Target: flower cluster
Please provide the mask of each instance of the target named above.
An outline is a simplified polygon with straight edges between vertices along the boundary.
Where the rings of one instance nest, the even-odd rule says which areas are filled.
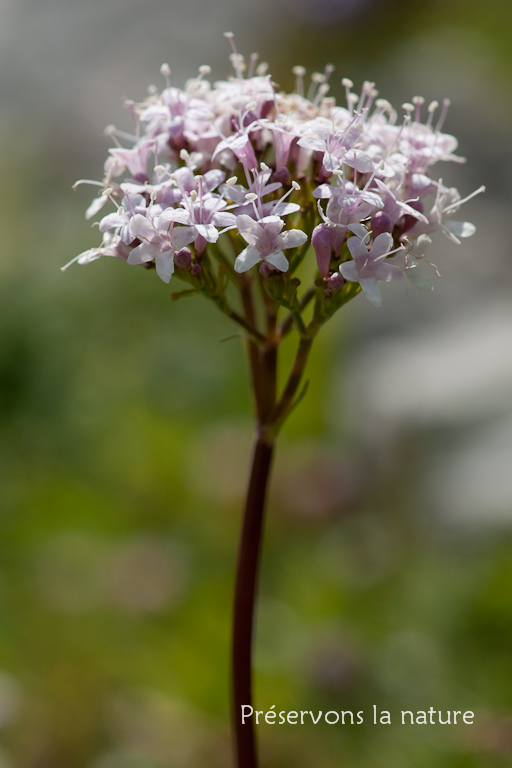
[[[304,85],[305,69],[295,66],[296,87],[293,93],[280,92],[255,55],[248,65],[227,33],[232,46],[233,77],[212,84],[208,79],[210,68],[206,65],[181,89],[171,84],[168,64],[160,68],[167,84],[161,94],[153,87],[143,104],[126,103],[134,124],[133,136],[109,126],[108,133],[117,145],[109,150],[103,182],[95,182],[101,189],[85,215],[93,218],[109,200],[117,209],[99,220],[102,243],[72,259],[84,264],[102,256],[114,256],[138,265],[154,266],[160,278],[167,283],[175,271],[198,291],[213,292],[212,261],[217,260],[230,274],[247,272],[257,265],[264,280],[293,272],[306,254],[314,251],[320,276],[316,282],[325,300],[356,285],[374,305],[381,305],[380,283],[407,277],[418,289],[432,289],[429,270],[419,266],[432,233],[440,231],[456,244],[476,231],[471,223],[451,219],[464,202],[482,189],[463,199],[456,190],[431,177],[431,167],[439,161],[459,161],[456,138],[441,132],[449,102],[425,104],[421,96],[404,105],[401,117],[385,99],[379,98],[373,82],[365,82],[359,94],[353,91],[353,82],[343,78],[347,105],[339,107],[328,94],[332,67],[313,75],[306,94]]]

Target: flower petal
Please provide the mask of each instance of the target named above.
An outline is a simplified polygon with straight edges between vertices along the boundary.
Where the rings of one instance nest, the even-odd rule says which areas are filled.
[[[308,239],[307,235],[302,231],[297,229],[293,229],[283,232],[280,236],[280,248],[283,249],[295,248],[300,246],[304,244]]]
[[[380,288],[375,278],[371,277],[367,278],[361,278],[359,282],[364,292],[366,297],[370,303],[377,307],[382,306],[382,297],[381,293]]]
[[[262,255],[257,249],[251,246],[247,246],[237,257],[235,261],[234,268],[236,272],[241,273],[247,271],[260,261],[262,260]]]
[[[150,243],[144,242],[132,249],[128,258],[128,263],[132,265],[136,265],[148,262],[154,259],[158,252],[158,247]]]
[[[282,250],[281,250],[270,253],[266,258],[265,261],[278,269],[282,272],[288,271],[289,267],[289,263],[287,259]]]
[[[410,267],[406,269],[405,274],[406,278],[419,290],[426,291],[431,291],[435,289],[430,275],[425,271],[417,267]]]
[[[134,237],[149,239],[155,235],[155,231],[150,221],[146,217],[141,214],[135,214],[130,221],[130,229]]]
[[[474,224],[467,222],[455,221],[452,220],[444,222],[444,226],[454,235],[458,238],[466,238],[472,236],[476,232],[476,228]]]
[[[343,262],[339,267],[339,271],[343,277],[347,280],[351,282],[359,282],[359,276],[356,263],[353,261]]]
[[[155,258],[156,271],[158,275],[165,283],[169,283],[171,277],[174,271],[174,261],[173,259],[174,251],[170,250],[157,255]]]

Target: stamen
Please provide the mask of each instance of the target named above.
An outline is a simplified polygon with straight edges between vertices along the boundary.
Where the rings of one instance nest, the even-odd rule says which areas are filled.
[[[238,54],[238,52],[236,46],[234,42],[234,34],[231,32],[225,32],[224,35],[225,38],[228,39],[232,49],[233,53]]]
[[[409,125],[410,121],[410,114],[406,114],[406,115],[394,141],[389,148],[388,152],[386,153],[386,157],[393,153],[394,149],[398,146],[402,134],[405,128]]]
[[[60,267],[60,271],[63,272],[67,270],[69,266],[70,266],[81,258],[84,254],[85,253],[83,253],[76,256],[72,259],[66,264],[64,266]],[[95,249],[90,249],[90,251],[97,250]]]
[[[335,70],[335,66],[332,64],[327,64],[325,68],[324,75],[324,82],[326,82],[327,83],[330,78],[330,77]]]
[[[96,180],[83,179],[79,179],[72,185],[72,189],[75,190],[79,186],[83,184],[88,184],[101,187],[102,188],[104,187],[104,183]]]
[[[160,70],[161,74],[164,76],[166,83],[166,88],[170,88],[170,80],[171,70],[168,64],[166,63],[165,63],[161,65]]]
[[[347,104],[350,112],[352,115],[352,110],[354,105],[351,99],[352,95],[350,90],[353,86],[353,81],[348,78],[343,78],[341,82],[345,89]]]
[[[318,85],[325,82],[325,76],[321,73],[317,72],[313,72],[311,76],[311,81],[309,89],[308,88],[307,99],[312,102],[315,98],[316,90]]]
[[[246,69],[245,60],[243,56],[237,52],[231,54],[229,58],[235,71],[236,77],[239,79],[243,79],[243,73]]]
[[[327,93],[329,91],[330,87],[327,83],[323,82],[319,87],[316,95],[313,102],[314,105],[317,106]]]
[[[299,95],[303,97],[304,95],[304,77],[306,73],[306,69],[303,66],[300,65],[293,67],[292,71],[296,78],[295,92]]]
[[[477,195],[482,193],[486,191],[485,185],[483,185],[462,199],[455,202],[443,209],[443,213],[453,212],[457,210],[460,206],[468,201]]]
[[[252,78],[254,75],[256,64],[259,58],[259,54],[257,53],[252,53],[250,57],[250,62],[248,74],[248,78]]]
[[[451,103],[450,99],[446,98],[443,101],[443,105],[440,117],[437,124],[435,129],[436,133],[440,131],[443,125],[447,115],[448,109]]]
[[[253,209],[256,215],[257,219],[261,218],[260,213],[257,208],[255,202],[258,198],[258,197],[255,193],[248,193],[245,195],[245,199],[250,203],[252,203]]]
[[[364,81],[363,84],[361,93],[357,107],[357,111],[361,112],[365,106],[365,102],[367,97],[375,87],[375,83],[368,81]]]
[[[369,93],[369,97],[366,106],[366,108],[369,112],[371,108],[374,100],[378,95],[378,93],[379,93],[377,89],[373,88]]]
[[[433,100],[429,105],[427,109],[428,111],[428,119],[426,125],[426,126],[430,128],[431,126],[434,114],[439,105],[439,103],[437,100]]]
[[[416,96],[412,98],[412,103],[414,104],[416,108],[415,121],[418,123],[422,122],[421,121],[421,106],[424,104],[425,100],[422,96]]]

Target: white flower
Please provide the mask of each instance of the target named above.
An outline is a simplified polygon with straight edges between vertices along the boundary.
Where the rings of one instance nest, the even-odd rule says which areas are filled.
[[[263,260],[282,272],[288,271],[289,263],[283,251],[287,249],[299,247],[307,241],[307,235],[300,230],[294,229],[281,232],[285,223],[277,216],[268,216],[258,221],[245,214],[236,217],[236,226],[248,245],[237,257],[234,265],[235,271],[240,273],[248,270],[258,263]]]

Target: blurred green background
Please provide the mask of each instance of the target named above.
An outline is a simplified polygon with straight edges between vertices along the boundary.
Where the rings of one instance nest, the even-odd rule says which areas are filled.
[[[23,0],[0,5],[2,26],[0,147],[2,244],[0,275],[0,768],[218,768],[230,766],[228,655],[235,554],[252,431],[244,351],[240,340],[218,343],[233,332],[227,321],[199,299],[171,303],[170,290],[151,272],[106,259],[61,273],[58,268],[99,239],[83,217],[91,192],[70,187],[78,177],[100,178],[108,144],[100,132],[108,122],[125,126],[120,97],[141,98],[166,60],[178,86],[203,63],[212,63],[216,78],[229,72],[223,30],[232,29],[245,54],[257,49],[282,87],[292,87],[291,66],[302,62],[309,71],[335,63],[334,94],[341,96],[340,78],[371,79],[396,106],[416,95],[453,99],[446,130],[457,135],[468,165],[438,170],[465,195],[484,182],[488,192],[465,207],[479,232],[460,249],[439,240],[434,258],[444,276],[431,296],[389,285],[379,312],[359,298],[324,329],[310,362],[310,390],[283,433],[275,466],[262,566],[256,669],[256,698],[259,709],[365,710],[361,726],[259,726],[262,768],[411,768],[497,768],[510,765],[512,754],[512,372],[510,359],[512,270],[510,265],[512,9],[506,0],[409,3],[404,0],[310,0],[166,2]],[[399,710],[475,710],[474,726],[400,726]],[[371,705],[392,712],[392,726],[373,726]]]

